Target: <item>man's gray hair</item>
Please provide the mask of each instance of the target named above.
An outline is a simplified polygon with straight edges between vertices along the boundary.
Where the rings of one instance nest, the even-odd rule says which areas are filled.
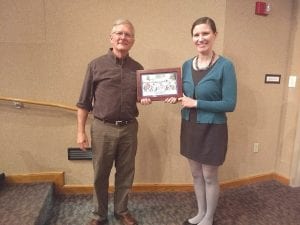
[[[127,19],[117,19],[114,23],[112,29],[111,34],[115,32],[115,27],[119,25],[124,25],[122,24],[127,25],[128,25],[132,31],[133,37],[135,34],[135,30],[133,24]]]

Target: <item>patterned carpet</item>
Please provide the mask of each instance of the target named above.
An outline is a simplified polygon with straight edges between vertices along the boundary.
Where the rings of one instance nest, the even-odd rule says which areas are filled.
[[[0,186],[0,225],[18,225],[22,224],[27,225],[40,225],[45,223],[49,216],[49,212],[51,211],[53,198],[53,192],[54,188],[52,183],[45,183],[23,184],[6,185],[5,183]]]
[[[222,191],[215,217],[214,225],[300,225],[300,188],[292,188],[281,184],[275,181],[268,181],[249,185],[241,187]],[[181,225],[184,220],[196,213],[196,203],[194,193],[186,192],[172,192],[168,193],[132,193],[130,198],[129,209],[139,222],[139,225]],[[88,220],[88,214],[92,207],[92,195],[72,195],[70,196],[57,196],[55,200],[51,218],[46,225],[84,225]],[[117,225],[121,224],[113,217],[113,210],[112,199],[110,199],[109,208],[109,225]]]
[[[89,213],[92,208],[92,195],[63,195],[55,196],[53,192],[53,184],[34,183],[36,184],[26,184],[10,185],[4,184],[0,186],[0,225],[84,225],[89,219]],[[215,217],[214,225],[300,225],[300,188],[292,188],[281,184],[275,181],[268,181],[225,190],[221,192],[220,198]],[[139,225],[181,225],[186,218],[193,216],[196,212],[196,204],[195,197],[193,192],[156,192],[154,193],[132,193],[129,204],[129,209],[139,222]],[[120,223],[113,216],[113,209],[112,198],[110,195],[109,208],[109,225],[119,225]]]

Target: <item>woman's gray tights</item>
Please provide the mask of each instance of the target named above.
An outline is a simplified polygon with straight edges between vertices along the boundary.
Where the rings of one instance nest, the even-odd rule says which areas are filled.
[[[202,225],[213,225],[213,217],[218,203],[219,195],[220,190],[218,180],[218,166],[213,166],[202,164],[198,162],[189,159],[189,164],[191,169],[192,177],[193,175],[194,187],[197,201],[198,209],[198,214],[194,217],[189,219],[189,223],[193,224]]]

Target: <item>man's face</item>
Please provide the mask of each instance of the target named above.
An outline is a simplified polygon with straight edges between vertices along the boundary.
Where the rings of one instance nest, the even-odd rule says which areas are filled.
[[[130,26],[126,24],[122,24],[115,26],[113,31],[111,35],[110,36],[110,40],[113,50],[118,52],[127,53],[129,52],[134,43],[134,34],[132,30],[131,26]]]

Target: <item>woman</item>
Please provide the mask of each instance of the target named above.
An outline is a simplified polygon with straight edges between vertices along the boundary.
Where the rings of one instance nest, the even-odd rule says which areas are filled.
[[[218,170],[219,166],[223,164],[226,155],[227,149],[228,136],[226,112],[232,112],[236,104],[236,77],[233,64],[226,58],[217,54],[213,49],[213,45],[217,36],[217,32],[215,23],[210,17],[203,17],[196,20],[193,24],[191,30],[192,39],[197,51],[197,55],[184,63],[182,69],[182,79],[184,96],[179,99],[183,107],[181,112],[182,116],[180,143],[180,148],[181,154],[187,158],[189,163],[193,179],[198,208],[198,212],[195,216],[184,221],[183,225],[213,225],[213,217],[217,206],[219,195]],[[170,103],[177,103],[177,98],[169,98],[164,101]]]

